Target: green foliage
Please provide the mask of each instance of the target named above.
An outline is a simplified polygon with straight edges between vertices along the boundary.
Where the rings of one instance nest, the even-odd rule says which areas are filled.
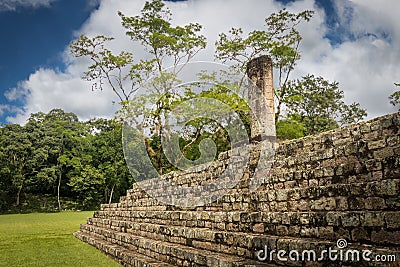
[[[240,68],[244,69],[248,61],[262,55],[269,55],[273,61],[275,67],[279,68],[283,71],[291,69],[300,56],[298,52],[298,47],[302,38],[296,27],[302,21],[309,21],[314,12],[307,10],[297,14],[291,13],[284,9],[274,13],[265,19],[266,26],[265,30],[255,30],[250,32],[247,37],[243,37],[243,30],[240,28],[232,28],[228,34],[222,33],[219,35],[219,39],[216,43],[216,57],[224,62],[227,61],[234,61]]]
[[[289,118],[283,120],[279,120],[276,126],[276,133],[278,140],[293,139],[304,137],[306,132],[306,128],[304,124],[299,119],[294,116],[289,116]]]
[[[291,13],[284,9],[265,18],[266,26],[265,30],[253,30],[245,36],[242,29],[238,28],[231,29],[228,34],[221,33],[216,44],[216,58],[225,62],[230,61],[234,62],[237,68],[244,70],[248,62],[258,56],[267,55],[272,59],[274,69],[278,74],[277,85],[274,92],[276,105],[275,114],[275,119],[278,137],[291,139],[335,128],[339,126],[356,122],[362,119],[366,114],[365,110],[361,109],[358,103],[347,105],[343,102],[344,94],[338,88],[338,83],[329,83],[320,77],[316,78],[312,75],[308,75],[296,81],[290,81],[290,75],[300,58],[299,46],[303,38],[296,27],[302,22],[309,22],[314,12],[306,10],[296,14]]]
[[[98,207],[100,203],[108,203],[118,200],[119,196],[126,193],[126,189],[130,188],[133,182],[125,163],[122,147],[122,126],[114,121],[102,119],[80,122],[75,114],[67,113],[60,109],[54,109],[47,114],[41,113],[32,114],[25,126],[15,125],[7,125],[1,129],[0,144],[0,188],[2,192],[0,196],[0,210],[8,210],[13,205],[12,209],[21,210],[21,204],[27,203],[26,195],[53,195],[57,200],[58,211],[67,208],[63,197],[71,198],[76,200],[81,209]],[[36,208],[41,211],[41,206]]]
[[[392,104],[394,106],[396,106],[400,105],[400,91],[397,91],[393,93],[389,96],[390,104]],[[395,86],[399,87],[400,85],[400,83],[395,83]]]
[[[228,34],[221,33],[216,43],[216,58],[225,62],[230,61],[235,62],[235,66],[240,69],[244,70],[248,62],[257,57],[263,55],[268,55],[272,60],[273,66],[278,72],[278,85],[275,89],[275,97],[277,105],[275,120],[278,122],[286,94],[286,85],[289,80],[289,77],[297,62],[301,57],[298,48],[303,39],[296,27],[303,21],[308,22],[313,15],[313,11],[306,10],[297,14],[291,13],[284,9],[277,13],[273,13],[265,19],[265,30],[253,30],[244,38],[242,28],[232,28]]]
[[[105,183],[105,177],[103,173],[99,170],[90,165],[87,165],[80,168],[79,169],[78,175],[71,175],[68,185],[72,187],[72,190],[78,194],[79,199],[83,205],[84,208],[87,209],[94,208],[99,206],[103,200],[98,197],[101,193],[103,186]]]
[[[343,100],[344,96],[342,91],[338,89],[338,82],[331,83],[321,77],[315,77],[312,75],[308,75],[300,79],[288,83],[287,88],[287,95],[285,99],[288,115],[302,123],[306,128],[305,134],[313,134],[332,129],[337,128],[339,124],[344,125],[356,122],[362,119],[366,114],[365,110],[361,109],[358,104],[354,103],[350,105],[346,105]]]
[[[1,170],[2,176],[6,178],[10,183],[7,192],[15,194],[15,203],[18,207],[20,203],[20,196],[22,191],[30,182],[28,174],[31,173],[35,163],[33,150],[29,134],[22,126],[14,124],[12,125],[7,125],[3,128],[0,143],[0,147],[2,148],[1,155],[2,168]],[[7,186],[6,184],[2,186]]]
[[[173,59],[173,66],[177,66],[178,64],[187,62],[202,49],[206,47],[206,40],[204,36],[198,34],[203,27],[197,23],[191,23],[187,25],[173,27],[171,24],[171,12],[161,0],[155,0],[150,2],[146,2],[142,10],[140,15],[132,17],[128,17],[120,12],[118,14],[122,20],[122,26],[127,30],[126,34],[134,41],[138,41],[153,58],[150,62],[155,62],[157,69],[161,72],[164,67],[162,62],[166,56]]]

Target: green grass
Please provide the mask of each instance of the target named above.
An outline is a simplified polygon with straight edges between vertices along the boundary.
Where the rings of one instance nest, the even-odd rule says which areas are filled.
[[[87,217],[91,217],[94,212],[63,212],[59,213],[38,213],[24,214],[0,215],[0,266],[112,266],[121,266],[93,247],[75,238],[72,233],[78,230],[81,223],[85,222]]]

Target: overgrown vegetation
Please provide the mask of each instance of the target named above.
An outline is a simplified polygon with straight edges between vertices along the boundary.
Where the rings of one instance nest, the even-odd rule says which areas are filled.
[[[22,211],[43,210],[50,211],[68,209],[89,209],[98,208],[100,203],[106,203],[118,200],[121,194],[125,194],[126,190],[132,186],[133,180],[127,169],[123,156],[121,136],[121,125],[112,120],[98,119],[82,122],[72,113],[67,113],[59,109],[54,109],[47,114],[41,113],[32,114],[25,126],[15,125],[7,125],[0,129],[0,191],[0,210],[4,212],[10,210]]]

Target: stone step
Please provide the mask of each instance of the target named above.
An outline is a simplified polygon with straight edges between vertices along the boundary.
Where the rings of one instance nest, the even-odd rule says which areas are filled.
[[[307,238],[282,237],[265,235],[248,235],[244,234],[236,240],[237,244],[242,244],[242,246],[238,246],[234,243],[227,245],[220,244],[220,249],[215,242],[201,242],[196,239],[196,235],[189,243],[183,244],[177,242],[173,243],[160,239],[156,236],[139,236],[130,232],[123,233],[90,225],[82,225],[81,231],[84,234],[93,235],[97,238],[105,238],[107,241],[131,250],[167,261],[179,267],[186,259],[188,262],[187,266],[271,266],[263,264],[281,264],[287,266],[302,266],[303,262],[283,262],[278,259],[276,253],[269,259],[265,262],[257,260],[257,254],[261,250],[265,250],[269,252],[281,250],[288,251],[295,250],[301,253],[306,250],[314,250],[319,257],[327,248],[337,249],[336,242]],[[372,251],[372,256],[379,255],[395,255],[397,260],[400,256],[400,252],[399,248],[389,248],[366,245],[360,245],[356,243],[349,243],[346,249],[357,250],[359,251],[368,250]],[[312,266],[327,266],[328,261],[322,262]],[[228,239],[233,240],[231,236],[226,236],[228,241]],[[203,232],[203,235],[206,239],[207,234]]]
[[[302,188],[279,189],[259,191],[252,193],[230,193],[217,200],[216,202],[194,208],[198,210],[223,211],[257,210],[258,211],[310,211],[349,210],[371,210],[394,209],[400,210],[400,179],[385,180],[353,183],[347,184],[332,184],[321,186],[317,184]],[[150,197],[146,197],[134,201],[127,199],[120,203],[102,205],[100,210],[144,210],[148,211],[155,210],[167,210],[180,209],[169,205],[165,205]]]
[[[262,267],[273,266],[277,266],[269,261],[268,263],[244,258],[223,253],[218,253],[207,250],[174,243],[170,243],[145,237],[137,236],[127,233],[122,233],[96,227],[89,225],[82,225],[79,235],[83,236],[87,239],[104,240],[110,244],[112,244],[119,248],[123,248],[128,251],[146,256],[176,266],[208,266],[212,267],[216,266],[227,267],[247,267],[258,266]]]
[[[400,235],[400,211],[338,211],[316,212],[246,212],[242,211],[228,212],[186,211],[150,211],[146,212],[142,211],[123,211],[105,212],[99,211],[94,213],[94,218],[88,218],[88,224],[99,223],[111,226],[116,229],[126,229],[133,228],[134,223],[142,223],[201,228],[231,232],[245,232],[257,234],[261,233],[274,235],[297,236],[319,238],[324,238],[332,240],[344,237],[355,242],[364,241],[394,244],[400,245],[400,241],[395,238],[392,240],[378,240],[379,233],[383,234],[391,233],[394,235]]]
[[[260,190],[279,189],[286,189],[313,186],[317,184],[321,186],[332,184],[350,184],[356,182],[380,181],[382,177],[388,174],[389,166],[385,166],[393,159],[389,158],[370,159],[364,162],[360,162],[356,158],[351,160],[348,158],[344,159],[337,159],[333,162],[328,160],[326,164],[305,166],[305,168],[300,170],[288,168],[287,164],[285,165],[280,164],[279,161],[275,161],[276,165],[268,174],[265,178]],[[142,187],[136,185],[142,184],[145,185],[152,183],[152,179],[134,184],[134,188],[127,191],[127,197],[123,197],[121,201],[139,199],[147,194],[142,191]],[[160,193],[165,193],[165,188],[158,188],[157,182],[150,187],[155,190],[160,189]],[[184,172],[170,175],[173,176],[183,177],[187,174]],[[188,181],[181,182],[184,186],[188,186]],[[172,193],[167,188],[168,194]],[[242,182],[247,179],[242,178]],[[238,189],[243,189],[240,185]],[[244,177],[248,177],[247,173]],[[179,178],[174,180],[179,180]]]
[[[125,248],[116,245],[101,238],[97,238],[92,235],[87,235],[80,231],[74,233],[75,237],[91,245],[100,250],[107,255],[118,262],[125,266],[132,267],[174,267],[174,265],[168,264],[141,254],[137,253]]]
[[[253,214],[238,213],[234,214],[235,219],[229,224],[220,221],[224,217],[217,217],[213,224],[207,225],[202,223],[195,225],[187,220],[151,220],[144,221],[128,218],[110,219],[94,218],[88,219],[88,224],[121,232],[128,232],[149,237],[162,236],[167,241],[176,241],[186,245],[195,236],[199,242],[208,242],[230,246],[233,241],[236,246],[245,236],[243,232],[252,237],[258,238],[262,235],[323,239],[329,241],[335,241],[341,238],[345,238],[350,242],[366,241],[371,244],[395,246],[400,245],[400,241],[395,238],[382,238],[381,235],[396,236],[400,234],[400,224],[397,219],[400,218],[400,212],[388,212],[384,213],[378,212],[346,212],[342,213],[336,212],[328,215],[319,213],[265,213]],[[209,214],[204,214],[195,221],[204,221]],[[188,220],[191,216],[186,216]]]
[[[189,245],[194,248],[204,249],[219,253],[228,253],[235,256],[250,258],[254,258],[254,249],[256,244],[261,244],[261,240],[268,240],[265,244],[274,242],[261,234],[247,234],[235,232],[226,232],[202,228],[183,227],[142,223],[135,223],[131,225],[131,228],[117,228],[98,220],[94,220],[88,224],[89,227],[93,226],[99,229],[103,229],[117,232],[121,232],[152,239],[166,242],[184,245]],[[91,229],[83,226],[84,229]]]

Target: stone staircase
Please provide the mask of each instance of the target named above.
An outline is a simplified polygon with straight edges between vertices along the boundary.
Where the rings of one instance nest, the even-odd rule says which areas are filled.
[[[249,192],[248,188],[259,153],[259,146],[252,146],[252,156],[240,182],[224,196],[213,203],[193,208],[180,208],[158,202],[141,189],[150,187],[160,195],[170,195],[176,193],[176,188],[158,188],[151,180],[138,183],[117,203],[102,206],[74,235],[78,238],[96,247],[125,266],[339,266],[399,266],[400,250],[400,112],[369,121],[327,132],[319,135],[281,143],[277,149],[273,167],[266,175],[263,183],[256,192]],[[206,169],[196,168],[182,172],[176,172],[165,175],[166,179],[182,186],[207,183],[218,177],[227,165],[230,153],[224,153]],[[396,259],[389,262],[330,260],[322,250],[338,249],[338,239],[345,239],[348,244],[342,250],[372,251],[368,258],[394,255]],[[317,256],[324,255],[323,259],[318,261],[302,260],[284,260],[276,254],[278,250],[285,250],[287,259],[289,251],[315,251]],[[268,258],[260,260],[264,255],[266,250]]]

